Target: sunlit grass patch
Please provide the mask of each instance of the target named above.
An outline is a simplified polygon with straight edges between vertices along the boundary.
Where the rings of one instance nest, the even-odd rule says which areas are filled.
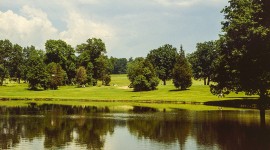
[[[127,88],[130,83],[128,79],[126,73],[122,75],[112,75],[112,80],[110,86],[99,86],[82,88],[78,88],[75,86],[62,86],[57,90],[50,90],[34,91],[28,90],[28,85],[24,83],[20,84],[13,83],[8,86],[0,86],[0,99],[13,100],[11,101],[0,101],[0,105],[5,105],[5,104],[10,106],[18,104],[19,105],[25,105],[30,101],[51,103],[52,104],[83,105],[103,105],[116,106],[125,105],[129,106],[140,105],[145,105],[161,109],[165,108],[170,109],[191,109],[200,110],[217,109],[217,107],[207,106],[203,106],[202,104],[209,101],[238,100],[249,97],[244,95],[243,93],[237,94],[232,93],[224,98],[219,98],[216,96],[211,94],[209,86],[203,85],[203,81],[197,81],[193,80],[193,85],[187,90],[177,90],[173,85],[171,81],[167,81],[167,85],[162,85],[161,82],[157,90],[152,91],[140,92],[134,92],[131,88]],[[197,103],[201,105],[192,105]]]

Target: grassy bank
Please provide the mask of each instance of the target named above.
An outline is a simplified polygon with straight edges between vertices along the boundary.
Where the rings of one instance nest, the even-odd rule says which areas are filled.
[[[129,82],[126,75],[112,75],[111,86],[103,86],[99,85],[95,87],[78,88],[75,86],[63,86],[56,90],[34,91],[26,90],[28,89],[27,84],[23,84],[9,83],[4,86],[0,86],[0,99],[5,100],[17,100],[15,101],[0,101],[0,105],[23,105],[27,102],[52,103],[56,104],[79,105],[108,105],[112,107],[122,105],[128,105],[132,106],[136,105],[151,106],[158,108],[169,108],[198,109],[212,109],[212,106],[204,106],[205,108],[197,104],[202,104],[205,102],[213,101],[230,100],[240,100],[244,98],[251,98],[244,95],[243,93],[239,94],[231,94],[223,98],[219,98],[211,94],[208,86],[204,86],[202,81],[193,81],[193,85],[189,90],[181,91],[176,90],[170,80],[166,86],[162,85],[158,85],[158,90],[145,92],[133,92],[132,89],[128,88]],[[214,109],[218,109],[215,106]]]

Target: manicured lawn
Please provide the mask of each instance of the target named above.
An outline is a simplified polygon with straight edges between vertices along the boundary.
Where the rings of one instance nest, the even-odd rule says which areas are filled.
[[[112,75],[111,86],[102,86],[98,82],[98,86],[94,87],[78,88],[75,86],[63,86],[56,90],[34,91],[27,90],[28,87],[27,84],[23,84],[9,83],[4,86],[0,86],[0,98],[18,99],[15,101],[0,101],[0,105],[11,105],[22,104],[26,103],[25,99],[29,99],[26,101],[33,101],[43,103],[52,103],[74,105],[106,105],[112,106],[126,105],[124,104],[135,106],[133,105],[154,106],[157,108],[161,108],[166,106],[166,108],[177,108],[190,109],[195,108],[195,105],[190,105],[195,103],[198,104],[209,101],[232,100],[241,99],[246,96],[243,93],[239,94],[231,94],[223,98],[219,98],[211,94],[209,90],[209,86],[204,86],[202,81],[193,81],[192,87],[188,90],[182,91],[178,91],[173,85],[171,81],[168,81],[166,86],[160,84],[158,87],[158,90],[145,92],[133,92],[132,89],[128,88],[129,82],[126,75]],[[204,106],[207,110],[211,106]],[[205,108],[200,108],[197,106],[198,110]],[[184,105],[181,103],[185,103]]]

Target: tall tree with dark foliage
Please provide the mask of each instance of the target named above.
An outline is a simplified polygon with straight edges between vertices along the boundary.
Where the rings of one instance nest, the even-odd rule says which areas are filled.
[[[266,99],[269,97],[270,83],[270,8],[270,0],[230,0],[229,5],[224,8],[222,12],[225,14],[225,21],[221,23],[223,25],[222,29],[224,33],[221,37],[220,52],[219,62],[214,79],[214,81],[219,84],[211,86],[211,91],[216,94],[225,88],[229,91],[239,92],[243,91],[247,94],[253,95],[254,94],[260,95],[260,99]]]

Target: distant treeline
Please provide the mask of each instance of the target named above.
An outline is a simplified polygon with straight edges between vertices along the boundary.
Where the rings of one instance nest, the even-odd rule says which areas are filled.
[[[62,40],[48,40],[45,44],[45,50],[37,50],[34,46],[24,47],[12,43],[8,40],[0,40],[0,85],[3,85],[5,79],[13,80],[19,82],[20,84],[21,80],[28,82],[31,89],[35,89],[40,86],[46,89],[48,88],[55,89],[60,85],[74,84],[78,83],[83,84],[96,85],[98,80],[102,81],[102,84],[108,85],[110,80],[110,74],[126,74],[128,60],[125,58],[115,58],[106,56],[106,49],[105,45],[101,39],[92,38],[74,48]],[[80,66],[85,70],[85,74],[82,76],[78,76],[79,71]]]
[[[163,81],[164,85],[166,84],[166,80],[174,79],[177,88],[185,89],[191,85],[191,71],[184,53],[182,46],[179,53],[177,51],[172,45],[166,44],[157,49],[151,50],[146,58],[128,58],[130,59],[109,57],[106,54],[106,49],[105,44],[101,39],[93,38],[87,40],[86,43],[79,44],[74,48],[63,40],[47,40],[45,44],[45,50],[37,50],[34,46],[24,47],[11,43],[8,39],[0,40],[0,85],[3,85],[6,79],[12,80],[20,83],[22,80],[28,83],[30,89],[36,89],[40,88],[49,89],[56,89],[61,85],[69,85],[76,84],[83,87],[88,86],[96,86],[98,81],[102,81],[102,85],[109,85],[111,80],[110,74],[127,74],[131,82],[130,87],[134,87],[134,89],[138,91],[143,90],[150,90],[155,89],[159,82],[159,79]],[[188,76],[185,80],[189,80],[184,87],[182,86],[177,75],[182,73],[182,72]],[[177,71],[177,67],[183,70],[181,71]]]

